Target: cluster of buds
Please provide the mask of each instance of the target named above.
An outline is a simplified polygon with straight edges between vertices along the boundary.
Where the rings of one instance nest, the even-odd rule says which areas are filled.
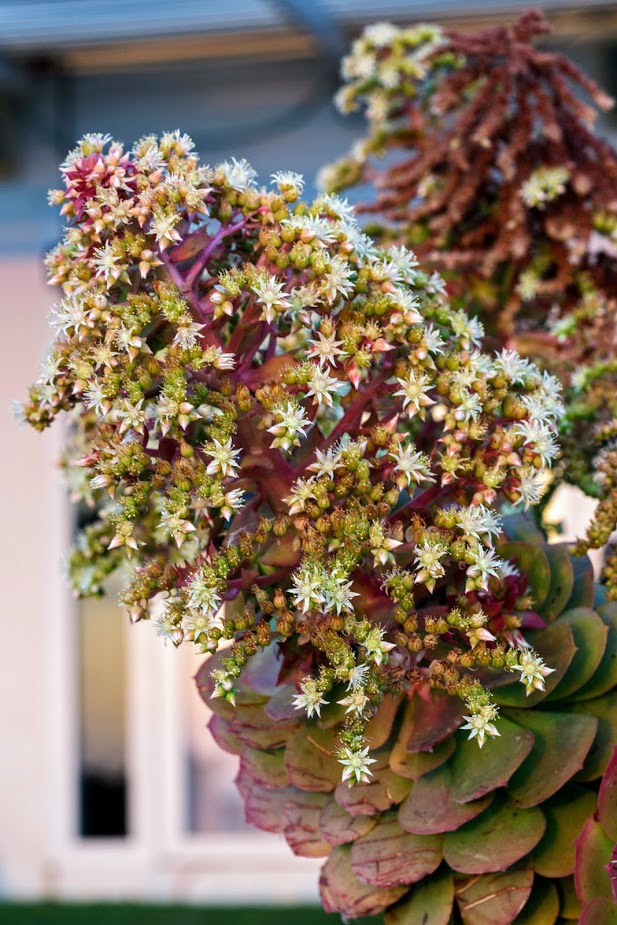
[[[75,439],[66,456],[75,495],[91,504],[97,514],[77,541],[70,565],[79,594],[98,593],[106,575],[122,564],[131,574],[120,598],[135,621],[158,613],[158,633],[176,646],[186,641],[205,654],[229,643],[213,677],[214,695],[233,703],[237,679],[253,654],[276,645],[282,676],[296,680],[295,705],[310,717],[336,702],[346,714],[338,746],[344,779],[360,782],[371,775],[364,728],[386,694],[438,689],[465,701],[469,734],[479,742],[498,733],[497,710],[489,692],[491,672],[518,671],[528,691],[541,687],[549,668],[525,644],[521,619],[513,613],[525,598],[526,582],[497,552],[500,504],[528,506],[538,501],[551,463],[558,454],[554,425],[563,411],[558,382],[509,349],[491,356],[479,350],[482,326],[448,304],[441,277],[424,272],[406,247],[379,248],[359,230],[348,203],[333,194],[302,202],[302,178],[293,173],[274,174],[272,188],[261,187],[247,162],[232,160],[211,168],[200,166],[189,139],[177,133],[141,139],[130,152],[103,136],[86,136],[63,165],[64,188],[50,196],[71,220],[65,238],[47,259],[52,282],[64,288],[64,298],[51,314],[56,338],[21,413],[36,429],[44,429],[60,411],[70,412]]]

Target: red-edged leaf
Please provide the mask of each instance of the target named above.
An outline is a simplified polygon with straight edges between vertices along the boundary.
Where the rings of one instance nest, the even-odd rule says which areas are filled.
[[[293,697],[296,692],[294,687],[289,684],[283,684],[278,687],[276,691],[264,705],[264,711],[273,721],[278,722],[281,720],[298,720],[300,715],[298,711],[294,706]]]
[[[531,895],[516,919],[516,925],[554,925],[559,915],[559,897],[555,885],[549,881],[535,876]]]
[[[553,671],[545,680],[545,691],[535,691],[527,697],[524,686],[519,682],[520,675],[516,674],[515,678],[509,686],[495,690],[494,695],[496,702],[504,706],[530,709],[545,699],[564,677],[576,652],[572,631],[568,625],[558,620],[541,631],[534,631],[527,634],[526,638]]]
[[[262,830],[279,833],[282,829],[283,811],[289,799],[296,791],[292,788],[287,788],[283,790],[272,790],[252,785],[245,797],[245,819],[250,824]]]
[[[600,824],[595,818],[591,817],[587,821],[575,843],[575,868],[574,877],[577,896],[583,904],[601,896],[611,897],[611,883],[607,867],[610,862],[614,845],[608,837]]]
[[[402,696],[394,697],[388,694],[379,706],[375,715],[368,723],[365,730],[365,734],[371,751],[377,750],[386,744],[390,736],[394,721],[402,701]]]
[[[350,843],[371,830],[377,822],[377,817],[367,816],[352,816],[333,799],[329,799],[323,809],[320,821],[320,829],[323,837],[332,847]]]
[[[247,746],[258,749],[275,749],[284,746],[299,726],[299,722],[285,722],[273,723],[271,719],[259,703],[236,708],[231,724],[231,732]]]
[[[480,814],[489,804],[493,797],[492,793],[478,800],[462,803],[455,800],[453,795],[452,774],[449,765],[444,765],[422,776],[413,786],[409,795],[400,807],[398,816],[400,824],[407,832],[418,834],[436,834],[453,831]]]
[[[416,780],[429,771],[443,764],[452,754],[455,748],[455,737],[451,736],[447,738],[430,752],[408,752],[406,746],[411,734],[415,720],[414,708],[409,702],[404,709],[403,717],[397,737],[391,751],[389,761],[392,771],[401,776],[412,780]]]
[[[579,925],[617,925],[617,905],[610,899],[602,897],[595,899],[584,905],[579,921]]]
[[[410,704],[412,719],[410,736],[406,744],[407,751],[411,753],[429,751],[445,739],[463,723],[463,715],[464,709],[458,698],[434,689],[430,693],[430,697],[427,701],[416,694]]]
[[[208,728],[214,740],[220,748],[229,753],[239,755],[242,751],[244,747],[242,742],[231,732],[231,725],[230,721],[219,715],[213,714],[208,723]]]
[[[347,781],[338,783],[335,793],[335,800],[352,815],[371,815],[378,812],[383,812],[400,803],[407,795],[412,785],[410,780],[398,776],[390,768],[388,764],[389,755],[387,751],[372,753],[376,763],[371,766],[372,776],[369,782],[350,785]]]
[[[385,912],[385,925],[448,925],[451,921],[451,915],[454,897],[454,882],[451,873],[447,871],[442,871],[425,878],[414,886],[406,898]]]
[[[617,843],[613,849],[610,861],[606,866],[606,869],[610,879],[613,898],[617,905]]]
[[[519,710],[507,710],[507,716],[531,731],[535,737],[535,743],[529,755],[511,778],[506,790],[518,806],[529,807],[538,805],[555,793],[570,780],[582,766],[594,740],[596,725],[592,717],[541,711]]]
[[[598,800],[598,818],[607,834],[613,841],[617,841],[617,748],[616,748],[608,765],[600,785]]]
[[[247,748],[241,753],[240,764],[241,771],[252,779],[256,785],[271,789],[282,789],[288,786],[288,778],[284,761],[284,749],[270,751],[256,750]]]
[[[407,833],[399,826],[395,813],[388,813],[383,815],[374,828],[353,843],[351,851],[352,869],[361,880],[374,886],[389,887],[415,883],[436,870],[442,859],[442,840],[437,836],[418,836]]]
[[[329,798],[325,794],[309,793],[295,791],[284,807],[282,821],[282,832],[287,842],[295,854],[304,857],[325,857],[330,853],[331,847],[323,838],[320,831],[320,822],[321,814]]]
[[[580,834],[586,821],[595,811],[597,803],[596,794],[584,788],[571,785],[541,805],[546,819],[546,830],[542,839],[534,851],[534,868],[538,874],[548,878],[558,878],[570,875],[574,872],[575,860],[575,840]]]
[[[460,881],[456,885],[456,898],[464,925],[512,925],[527,901],[531,892],[533,881],[533,871],[526,869],[502,873],[495,873]]]
[[[455,832],[447,833],[444,837],[444,858],[452,869],[469,874],[482,874],[497,871],[504,871],[531,852],[541,839],[545,829],[545,818],[539,809],[521,809],[508,802],[495,800],[484,813]]]
[[[457,736],[458,740],[455,755],[449,764],[452,772],[452,799],[461,803],[476,800],[499,787],[505,785],[530,752],[534,742],[534,734],[501,716],[498,725],[499,737],[489,740],[480,757],[476,741],[463,738],[460,732]]]
[[[327,793],[333,791],[336,785],[341,779],[342,767],[334,756],[337,743],[336,733],[330,730],[323,730],[316,726],[304,725],[290,738],[285,751],[285,764],[290,783],[302,790]]]
[[[349,918],[364,916],[377,915],[396,902],[406,891],[406,887],[381,888],[368,885],[358,878],[351,867],[351,847],[341,846],[333,849],[321,872],[320,881],[320,898],[325,911],[329,913],[338,913]]]

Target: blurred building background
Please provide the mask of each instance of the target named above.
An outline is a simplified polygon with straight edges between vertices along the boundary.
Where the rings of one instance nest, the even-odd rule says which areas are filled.
[[[281,838],[254,833],[245,826],[233,785],[236,760],[217,750],[204,727],[208,718],[190,680],[199,663],[192,654],[166,650],[147,624],[130,628],[112,593],[106,600],[77,605],[67,588],[60,568],[76,524],[54,463],[63,445],[60,426],[41,438],[4,419],[0,458],[3,665],[0,671],[0,898],[82,898],[233,902],[296,902],[316,897],[316,862],[294,858]],[[142,134],[179,128],[193,136],[204,162],[215,163],[232,155],[247,158],[266,180],[271,172],[286,168],[304,172],[310,187],[319,166],[343,153],[361,130],[361,122],[339,117],[331,104],[340,57],[365,23],[379,19],[405,24],[430,19],[472,28],[510,19],[529,4],[511,0],[227,0],[0,0],[0,287],[3,359],[0,365],[0,406],[5,416],[11,399],[24,395],[47,341],[47,310],[55,295],[46,287],[40,259],[61,232],[58,214],[46,206],[46,190],[58,183],[57,166],[84,131],[108,132],[130,144]],[[617,3],[600,0],[545,0],[536,4],[547,12],[555,28],[551,43],[573,57],[610,92],[617,92]],[[609,113],[602,130],[611,132],[616,122]]]

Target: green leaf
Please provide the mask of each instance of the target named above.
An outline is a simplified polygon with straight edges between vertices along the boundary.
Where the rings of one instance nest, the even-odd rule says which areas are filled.
[[[296,792],[292,787],[276,791],[252,785],[244,797],[245,818],[249,824],[266,831],[279,833],[282,829],[283,811],[289,799]]]
[[[600,785],[598,797],[598,818],[604,829],[613,842],[617,842],[617,748],[616,748],[608,765]]]
[[[385,813],[373,829],[353,843],[351,851],[351,862],[353,871],[363,881],[374,886],[389,887],[409,884],[419,881],[436,870],[442,859],[442,839],[437,836],[422,836],[409,834],[401,828],[394,813]]]
[[[592,900],[583,907],[579,921],[579,925],[617,925],[617,906],[612,900],[605,897],[601,897]]]
[[[612,602],[598,608],[597,612],[608,628],[608,632],[605,650],[601,662],[588,682],[576,691],[576,700],[588,699],[601,696],[617,686],[617,603]]]
[[[387,694],[383,701],[379,706],[374,716],[367,724],[365,731],[365,736],[368,742],[371,751],[377,750],[386,744],[390,736],[395,718],[401,705],[402,699],[402,695],[394,697]]]
[[[578,922],[581,911],[581,905],[576,894],[573,877],[560,878],[555,881],[558,891],[560,902],[560,916],[568,921],[575,920]]]
[[[517,917],[515,925],[554,925],[559,914],[559,898],[555,885],[549,881],[536,876],[529,899]]]
[[[514,559],[523,575],[527,578],[530,590],[534,600],[534,609],[541,609],[542,605],[546,599],[550,588],[551,580],[551,572],[548,558],[543,548],[525,543],[517,542],[500,543],[497,550],[500,557],[506,559]]]
[[[564,677],[576,652],[573,635],[569,625],[558,620],[545,629],[526,634],[527,641],[540,655],[553,672],[546,677],[544,691],[535,691],[527,697],[524,685],[517,680],[507,687],[494,689],[494,698],[497,703],[504,706],[528,709],[535,706],[546,698]],[[518,679],[521,675],[517,674],[512,676]]]
[[[547,701],[562,699],[567,699],[592,677],[602,659],[606,646],[608,628],[596,612],[588,608],[578,608],[568,611],[561,615],[558,622],[566,624],[570,627],[577,649],[565,675],[558,684],[547,697]]]
[[[323,837],[331,846],[337,846],[355,841],[359,837],[370,831],[375,825],[377,821],[377,816],[352,816],[333,799],[329,799],[323,808],[320,821],[320,829]]]
[[[463,705],[457,698],[439,690],[432,690],[428,701],[416,695],[409,705],[412,718],[410,734],[406,744],[407,751],[411,753],[429,751],[445,739],[463,723]]]
[[[503,873],[493,873],[459,882],[456,887],[457,901],[464,925],[512,925],[528,900],[534,879],[532,870],[525,869]]]
[[[478,799],[487,793],[507,783],[513,773],[528,755],[534,743],[534,737],[532,733],[502,716],[498,722],[499,737],[489,739],[480,756],[476,741],[462,737],[459,732],[456,752],[450,763],[452,775],[452,799],[461,803]]]
[[[443,764],[452,754],[455,748],[455,736],[450,736],[430,752],[408,752],[406,746],[411,734],[415,720],[413,706],[409,703],[405,705],[403,717],[398,735],[391,751],[389,761],[392,771],[401,777],[416,780],[429,771]]]
[[[537,873],[547,878],[558,878],[570,875],[574,872],[575,858],[575,841],[581,832],[588,817],[595,812],[597,801],[595,793],[573,785],[565,788],[554,797],[542,804],[542,810],[546,819],[546,830],[542,839],[534,851],[534,867]]]
[[[208,723],[208,728],[213,738],[219,747],[225,751],[232,754],[239,755],[242,751],[244,747],[242,742],[231,732],[231,722],[220,715],[214,713],[211,717]]]
[[[372,776],[368,783],[359,783],[350,785],[348,781],[338,783],[335,793],[335,799],[340,805],[353,815],[371,815],[377,812],[383,812],[400,803],[407,795],[412,785],[410,780],[400,777],[391,770],[388,763],[389,754],[386,750],[381,753],[377,752],[372,755],[376,762],[371,768]]]
[[[285,767],[291,784],[302,790],[314,792],[332,792],[341,779],[342,767],[336,759],[334,753],[337,746],[337,734],[330,730],[323,730],[316,726],[303,726],[290,738],[285,751]]]
[[[283,811],[281,831],[295,855],[306,857],[325,857],[331,852],[331,846],[322,836],[320,829],[320,820],[323,809],[329,799],[327,795],[319,793],[308,793],[296,790],[286,803]]]
[[[407,897],[395,906],[387,911],[385,915],[385,925],[450,925],[454,894],[454,884],[452,876],[446,869],[429,877],[425,878],[415,886]]]
[[[284,760],[285,750],[281,749],[270,751],[258,750],[247,748],[242,751],[240,758],[240,770],[249,777],[255,784],[270,789],[284,789],[289,783]]]
[[[236,708],[231,723],[231,732],[247,746],[258,749],[274,749],[284,746],[300,725],[299,721],[273,723],[260,704],[251,704]]]
[[[509,541],[520,542],[544,547],[546,544],[546,539],[543,533],[536,524],[531,516],[524,514],[510,514],[503,517],[503,532]]]
[[[511,803],[496,799],[480,816],[465,825],[457,831],[448,833],[444,837],[444,858],[453,869],[467,874],[481,874],[505,870],[532,851],[541,839],[545,829],[544,816],[539,809],[520,809]]]
[[[407,891],[406,886],[394,887],[386,889],[369,885],[358,878],[351,867],[351,846],[341,846],[333,849],[322,869],[319,883],[321,902],[326,912],[337,913],[350,917],[377,915],[401,898]]]
[[[551,544],[545,546],[544,550],[550,566],[550,581],[548,593],[542,607],[542,613],[548,620],[553,620],[563,611],[571,596],[574,586],[574,571],[568,545],[564,544]]]
[[[492,799],[491,793],[481,799],[464,803],[455,801],[452,790],[452,775],[449,765],[445,765],[424,775],[414,784],[409,795],[399,808],[399,822],[406,831],[418,834],[435,834],[453,831],[478,815],[488,806]]]
[[[574,877],[577,896],[583,904],[599,896],[612,897],[610,878],[606,868],[610,861],[613,848],[613,844],[598,821],[591,817],[587,821],[575,843],[575,852],[576,856]]]
[[[594,576],[592,563],[587,556],[575,557],[573,556],[571,560],[574,574],[574,585],[572,593],[566,605],[566,609],[570,609],[578,607],[593,607],[594,603]]]
[[[603,775],[607,767],[617,743],[617,691],[614,691],[596,699],[570,705],[571,712],[597,718],[598,725],[596,735],[582,770],[576,777],[576,780],[585,782],[597,779]]]
[[[535,743],[529,755],[510,780],[506,790],[518,806],[525,807],[536,806],[554,794],[572,778],[581,768],[594,740],[596,725],[592,717],[583,717],[567,713],[521,710],[507,710],[508,717],[531,731],[535,737]]]

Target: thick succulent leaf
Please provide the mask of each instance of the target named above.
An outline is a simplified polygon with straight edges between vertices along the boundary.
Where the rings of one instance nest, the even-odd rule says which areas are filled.
[[[555,882],[558,891],[560,903],[560,915],[562,919],[569,921],[573,920],[578,922],[581,911],[581,905],[576,894],[575,886],[573,877],[558,878]]]
[[[532,851],[541,839],[545,829],[545,819],[540,809],[520,809],[510,802],[496,800],[482,814],[456,831],[444,835],[444,858],[453,869],[467,874],[482,874],[497,871],[504,871]]]
[[[351,846],[341,846],[333,849],[321,872],[319,887],[321,902],[326,912],[333,913],[337,912],[348,918],[363,916],[377,915],[401,898],[407,890],[405,886],[382,888],[369,885],[358,878],[351,867]]]
[[[258,750],[247,748],[242,751],[240,762],[240,769],[252,779],[255,784],[270,789],[282,789],[288,786],[288,777],[285,766],[284,757],[285,753],[284,749],[280,749],[269,751]]]
[[[548,880],[535,876],[531,896],[515,920],[517,925],[554,925],[559,914],[559,897],[555,885]]]
[[[563,699],[567,699],[592,677],[602,659],[606,646],[608,628],[596,612],[588,608],[576,608],[561,615],[559,622],[567,624],[571,629],[575,645],[577,649],[565,675],[547,697],[547,701]]]
[[[264,705],[264,711],[270,718],[276,722],[283,720],[297,720],[302,715],[294,706],[293,697],[296,692],[294,686],[287,684],[283,684],[277,688],[276,692],[272,696]]]
[[[533,871],[525,869],[501,873],[494,873],[458,882],[456,886],[456,897],[464,925],[512,925],[528,900],[533,884]]]
[[[410,780],[400,777],[391,770],[388,763],[389,757],[388,752],[372,753],[376,763],[371,766],[372,775],[369,782],[350,785],[347,781],[339,783],[335,792],[335,800],[352,815],[371,815],[377,812],[383,812],[400,803],[408,794],[412,785]]]
[[[615,844],[612,852],[610,862],[605,866],[610,879],[613,898],[617,905],[617,844]]]
[[[337,746],[336,732],[329,730],[323,730],[316,726],[304,725],[289,739],[285,752],[285,765],[290,783],[302,790],[327,793],[333,791],[341,779],[342,767],[335,757],[334,753]]]
[[[519,542],[544,547],[546,544],[546,539],[543,533],[529,515],[525,514],[510,514],[503,517],[503,532],[508,540],[512,542]]]
[[[571,596],[574,586],[574,571],[568,545],[564,544],[552,544],[544,547],[544,551],[550,566],[550,580],[548,593],[542,607],[542,615],[549,620],[553,620],[563,611]]]
[[[464,738],[459,732],[456,752],[449,764],[452,772],[451,793],[452,799],[461,803],[476,800],[499,787],[505,785],[530,752],[534,742],[534,735],[529,731],[501,716],[498,723],[500,737],[492,738],[479,756],[477,741]]]
[[[598,818],[607,834],[614,842],[617,841],[617,747],[613,753],[606,770],[601,783],[598,798]]]
[[[329,799],[323,808],[320,821],[320,830],[323,838],[334,847],[352,842],[372,829],[377,821],[377,817],[369,816],[352,816],[333,799]]]
[[[544,549],[527,543],[517,542],[508,542],[499,545],[498,550],[500,557],[507,560],[511,559],[515,560],[522,574],[526,576],[529,584],[529,588],[534,600],[534,609],[541,610],[550,588],[551,578],[551,571],[548,559]]]
[[[576,775],[576,780],[585,781],[595,780],[604,774],[617,743],[617,689],[601,697],[581,703],[569,704],[569,709],[576,714],[595,717],[598,723],[596,735],[582,770]]]
[[[272,790],[261,787],[251,786],[244,798],[245,819],[248,823],[262,830],[279,833],[282,829],[283,812],[288,800],[297,792],[292,788],[287,788],[283,790]]]
[[[572,557],[571,559],[574,573],[574,585],[572,593],[568,602],[565,609],[570,609],[578,607],[593,607],[595,595],[593,566],[588,556]]]
[[[384,746],[390,737],[395,719],[401,705],[402,699],[402,695],[394,697],[387,694],[383,701],[380,705],[375,715],[368,723],[365,730],[365,734],[371,750],[376,750]]]
[[[454,883],[452,875],[445,869],[424,879],[411,889],[411,893],[395,906],[388,910],[385,915],[385,925],[450,925],[454,895]]]
[[[367,834],[357,839],[352,845],[351,854],[352,869],[359,878],[368,884],[384,887],[413,884],[435,871],[442,861],[442,839],[437,836],[422,836],[412,835],[402,829],[398,822],[395,813],[386,813]]]
[[[455,697],[439,690],[432,690],[427,700],[419,696],[415,696],[409,705],[412,718],[410,726],[411,730],[406,746],[407,751],[411,753],[429,751],[445,739],[463,723],[463,717],[464,709],[462,703]]]
[[[436,834],[453,831],[480,814],[491,802],[493,794],[489,794],[480,799],[469,802],[456,802],[453,792],[452,772],[447,764],[422,776],[413,786],[409,795],[399,809],[399,823],[406,831],[417,834]]]
[[[617,925],[617,905],[610,899],[601,896],[584,905],[579,921],[579,925]]]
[[[576,700],[588,699],[601,696],[617,686],[617,602],[612,602],[598,608],[597,612],[608,628],[608,633],[604,653],[600,663],[590,679],[576,691]]]
[[[553,672],[546,677],[544,691],[535,691],[527,697],[524,685],[520,683],[518,673],[513,674],[513,682],[509,686],[494,690],[494,698],[499,705],[528,709],[535,706],[546,698],[557,686],[568,670],[576,651],[572,630],[568,624],[558,620],[548,626],[545,630],[528,633],[526,637],[529,643],[541,656]]]
[[[586,821],[595,811],[597,803],[596,794],[584,788],[572,785],[564,788],[561,792],[542,804],[542,810],[546,819],[546,828],[544,836],[534,851],[534,868],[541,876],[549,878],[558,878],[570,875],[574,872],[575,858],[575,841],[581,832]]]
[[[610,877],[606,867],[610,862],[614,845],[600,824],[595,818],[591,817],[586,822],[575,844],[576,854],[574,878],[577,896],[583,905],[599,896],[612,897]]]
[[[278,646],[271,645],[263,648],[250,658],[241,675],[241,688],[248,687],[255,695],[259,695],[270,698],[278,690],[278,680],[281,668],[281,663]],[[290,687],[290,695],[294,694]]]
[[[208,723],[208,728],[213,738],[219,747],[225,751],[237,755],[241,753],[244,747],[243,743],[231,732],[231,722],[220,715],[213,714]]]
[[[508,717],[531,731],[535,737],[534,746],[526,759],[513,775],[507,787],[508,792],[515,803],[521,807],[530,807],[538,805],[555,793],[571,779],[582,767],[593,742],[597,727],[593,717],[551,712],[522,710],[507,710]]]
[[[390,754],[390,766],[393,772],[402,777],[412,780],[417,780],[424,774],[438,767],[448,760],[455,750],[456,744],[455,737],[451,736],[438,745],[430,752],[421,752],[411,753],[407,752],[405,745],[409,737],[409,730],[403,725]]]
[[[286,722],[273,723],[260,704],[253,704],[236,708],[231,723],[231,732],[247,746],[258,749],[275,749],[286,745],[289,738],[299,726],[299,722],[286,721]]]
[[[222,650],[207,659],[201,666],[195,676],[195,682],[198,692],[211,711],[217,714],[229,719],[233,716],[237,707],[254,704],[263,704],[267,697],[255,692],[245,685],[242,676],[237,684],[236,703],[236,709],[226,700],[221,697],[213,698],[214,682],[212,675],[212,671],[222,667],[222,659],[228,656],[228,652]]]
[[[300,792],[296,790],[285,805],[282,818],[282,833],[295,855],[306,857],[325,857],[331,852],[331,846],[323,839],[320,829],[320,822],[321,814],[329,798],[325,794]]]

